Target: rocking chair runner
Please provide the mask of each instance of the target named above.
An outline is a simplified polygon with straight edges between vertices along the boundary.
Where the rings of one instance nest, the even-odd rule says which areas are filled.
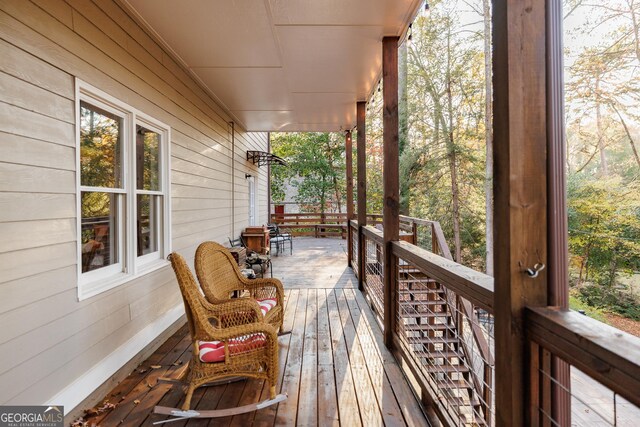
[[[242,275],[231,253],[223,246],[214,242],[203,242],[197,249],[195,257],[195,268],[198,279],[208,301],[215,304],[229,301],[231,293],[235,291],[248,291],[250,298],[240,298],[259,302],[263,308],[267,302],[276,302],[274,306],[270,307],[264,316],[264,320],[282,332],[284,291],[282,283],[277,279],[255,279],[249,280]]]
[[[237,414],[262,408],[283,400],[285,396],[276,395],[276,385],[278,369],[278,346],[276,329],[262,320],[262,315],[257,302],[247,299],[235,299],[218,304],[211,304],[203,297],[195,280],[184,258],[174,252],[169,257],[177,277],[182,294],[193,344],[193,355],[186,371],[181,380],[189,386],[181,411],[175,408],[156,407],[156,413],[188,418],[195,417],[213,417]],[[194,411],[189,409],[193,393],[196,388],[214,381],[239,376],[269,380],[270,399],[264,402],[230,410],[214,411]]]

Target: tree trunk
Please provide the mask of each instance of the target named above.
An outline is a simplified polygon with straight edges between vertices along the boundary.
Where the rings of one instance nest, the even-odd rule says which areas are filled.
[[[407,87],[408,83],[407,78],[407,43],[406,41],[399,46],[398,53],[398,79],[399,101],[398,106],[399,132],[398,145],[399,157],[402,159],[403,154],[408,146],[408,108]],[[400,202],[399,211],[401,215],[409,215],[409,202],[410,186],[408,173],[404,173],[400,178]]]
[[[608,166],[606,157],[605,152],[604,142],[604,138],[602,126],[601,104],[599,99],[600,81],[600,77],[598,74],[596,77],[595,93],[596,91],[596,123],[597,127],[598,149],[600,156],[600,163],[601,171],[600,169],[601,176],[608,176]]]
[[[608,284],[610,289],[614,289],[613,288],[616,282],[617,266],[617,259],[615,255],[616,251],[612,251],[613,255],[611,260],[610,263],[609,280],[609,284]]]
[[[584,261],[583,260],[585,274],[584,275],[584,282],[588,281],[589,269],[589,260],[591,245],[591,240],[590,240],[587,246]]]
[[[485,270],[488,275],[493,276],[494,259],[493,224],[493,150],[492,117],[492,81],[491,34],[491,13],[489,0],[483,0],[484,38],[485,93],[485,117],[484,119],[485,129],[486,160],[485,177],[486,231],[485,229],[486,265]]]
[[[320,197],[320,212],[323,216],[325,214],[326,196],[326,176],[322,174],[322,183]]]
[[[447,155],[449,163],[451,183],[453,212],[453,227],[455,251],[455,261],[461,263],[461,248],[460,225],[459,200],[459,191],[457,175],[456,152],[455,148],[453,128],[454,124],[454,117],[452,93],[451,68],[451,58],[450,41],[451,35],[448,33],[447,65],[446,82],[447,100],[448,120],[446,137],[447,139]]]
[[[636,57],[640,64],[640,24],[638,21],[638,17],[635,12],[632,6],[630,4],[630,11],[634,36],[634,49]]]
[[[630,131],[624,119],[619,111],[613,103],[612,102],[611,106],[614,110],[618,116],[629,140],[630,145],[636,161],[639,167],[640,167],[640,158]]]
[[[332,180],[333,182],[336,199],[337,205],[337,212],[340,213],[342,212],[341,207],[341,197],[338,184],[336,175],[333,175]]]

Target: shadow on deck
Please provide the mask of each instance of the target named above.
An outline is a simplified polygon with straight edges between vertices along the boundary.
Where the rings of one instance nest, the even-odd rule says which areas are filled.
[[[285,287],[285,330],[292,330],[291,334],[280,337],[278,390],[289,395],[288,401],[259,411],[228,418],[171,422],[171,426],[186,425],[191,426],[258,425],[263,426],[320,425],[367,426],[400,425],[419,426],[428,424],[396,361],[383,344],[381,331],[368,304],[357,288],[357,280],[346,263],[346,240],[330,239],[296,238],[292,256],[288,251],[273,257],[274,276],[282,280]],[[185,394],[180,386],[156,382],[160,376],[177,377],[184,370],[191,355],[189,334],[185,326],[165,342],[157,351],[104,398],[117,406],[113,410],[88,420],[90,424],[105,426],[125,425],[130,426],[149,425],[166,417],[152,414],[156,405],[179,407]],[[222,409],[260,401],[267,398],[268,388],[264,381],[248,380],[212,387],[202,387],[195,392],[192,402],[193,409]]]

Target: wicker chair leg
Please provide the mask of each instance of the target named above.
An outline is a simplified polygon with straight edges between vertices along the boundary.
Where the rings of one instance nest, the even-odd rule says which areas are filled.
[[[178,381],[187,382],[188,382],[188,377],[190,372],[191,366],[191,361],[188,361],[186,365],[184,367],[182,372],[177,379]]]
[[[182,406],[182,410],[187,411],[190,409],[190,405],[192,397],[193,394],[196,387],[193,383],[191,383],[188,388],[185,398],[185,402]]]
[[[275,399],[276,395],[276,386],[274,385],[273,384],[270,388],[270,399]]]

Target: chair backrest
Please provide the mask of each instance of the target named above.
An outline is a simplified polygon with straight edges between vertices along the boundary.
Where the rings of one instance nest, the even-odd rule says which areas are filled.
[[[236,239],[234,239],[228,238],[230,246],[233,247],[246,247],[242,238],[240,237]]]
[[[195,268],[198,279],[206,297],[211,303],[216,303],[228,300],[232,291],[236,288],[241,274],[236,262],[230,252],[224,247],[218,243],[209,241],[201,243],[196,251],[195,260]]]
[[[270,237],[275,237],[279,234],[277,225],[274,223],[270,223],[272,224],[267,224],[267,227],[269,230]]]
[[[201,301],[202,297],[197,283],[188,265],[183,257],[174,251],[167,257],[171,263],[177,279],[182,295],[189,327],[191,335],[194,340],[198,339],[203,336],[202,331],[201,322],[205,321],[208,322],[208,319],[204,312],[204,307]]]

